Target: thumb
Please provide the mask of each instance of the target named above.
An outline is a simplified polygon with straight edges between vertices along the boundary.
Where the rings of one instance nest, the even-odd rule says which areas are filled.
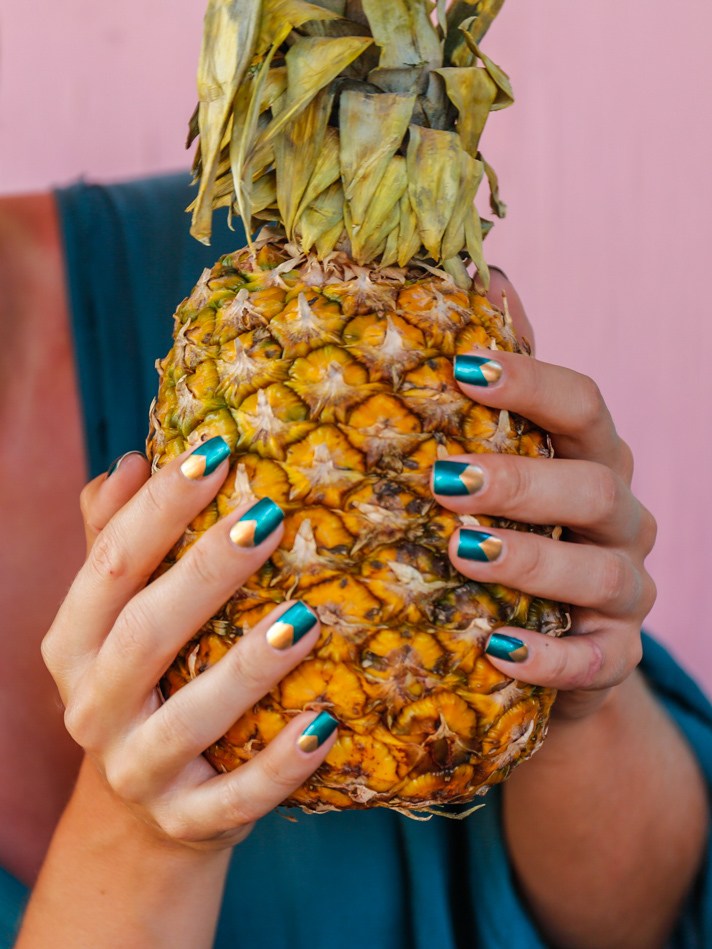
[[[130,499],[148,479],[150,475],[150,467],[147,459],[141,452],[131,451],[117,459],[111,466],[107,473],[102,474],[85,486],[80,497],[80,505],[84,523],[87,551],[91,549],[96,538],[112,518]]]

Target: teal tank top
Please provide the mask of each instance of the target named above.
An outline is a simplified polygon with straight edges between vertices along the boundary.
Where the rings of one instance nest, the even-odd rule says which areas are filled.
[[[496,788],[483,799],[484,807],[462,821],[437,818],[420,823],[384,809],[308,816],[296,811],[276,812],[259,822],[250,837],[234,850],[215,945],[219,949],[249,947],[263,949],[546,949],[517,891],[502,835],[500,793]],[[184,208],[191,198],[186,175],[176,175],[112,186],[76,185],[57,193],[66,259],[72,321],[90,473],[104,471],[113,458],[145,443],[147,409],[158,387],[153,363],[170,348],[174,307],[192,288],[204,267],[245,243],[243,231],[229,232],[218,214],[212,248],[205,248],[190,238]],[[645,638],[644,672],[695,751],[708,783],[712,781],[712,708],[698,688],[655,641]],[[712,947],[712,897],[709,868],[710,850],[702,874],[679,921],[673,948]],[[10,947],[25,895],[23,887],[0,871],[0,945]]]

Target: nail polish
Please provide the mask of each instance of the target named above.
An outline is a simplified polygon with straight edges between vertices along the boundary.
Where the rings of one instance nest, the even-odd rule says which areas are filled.
[[[284,514],[277,504],[268,498],[263,498],[250,508],[233,526],[229,534],[231,541],[239,547],[248,548],[258,546],[281,524],[284,518]]]
[[[517,638],[502,634],[497,633],[493,633],[490,637],[485,649],[486,654],[498,659],[513,662],[524,662],[528,657],[528,648],[524,642]]]
[[[435,493],[444,496],[464,496],[476,494],[482,487],[484,482],[484,472],[480,467],[465,463],[446,461],[437,461],[434,465],[433,484]]]
[[[460,529],[458,548],[458,556],[466,560],[484,562],[494,562],[501,556],[503,546],[502,541],[497,537],[486,532],[464,529]]]
[[[214,472],[217,468],[230,454],[230,448],[226,441],[220,436],[215,436],[197,447],[188,458],[183,461],[180,470],[185,477],[191,480],[196,480],[206,477]]]
[[[338,726],[338,721],[331,715],[323,710],[304,731],[298,739],[297,744],[301,750],[308,753],[317,750],[331,736]]]
[[[298,602],[289,607],[267,631],[266,638],[270,646],[281,651],[287,650],[301,640],[317,624],[317,617],[304,603]]]
[[[456,355],[454,362],[454,375],[457,380],[464,383],[480,387],[486,387],[498,382],[502,375],[503,369],[500,363],[493,359],[481,356],[465,355]]]
[[[142,457],[145,457],[144,453],[137,450],[132,450],[121,455],[113,461],[107,470],[107,478],[115,473],[126,458],[132,455],[138,455]]]

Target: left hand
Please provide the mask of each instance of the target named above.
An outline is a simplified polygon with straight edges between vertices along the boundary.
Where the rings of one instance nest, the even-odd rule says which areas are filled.
[[[472,354],[493,359],[503,367],[500,379],[487,387],[459,383],[464,394],[485,405],[516,412],[551,433],[556,458],[549,460],[498,454],[457,455],[448,460],[476,465],[475,479],[483,485],[469,496],[435,496],[440,504],[458,514],[486,514],[539,525],[561,525],[566,529],[563,542],[531,533],[486,527],[482,530],[502,543],[489,546],[491,561],[475,546],[474,553],[483,559],[468,559],[458,555],[462,529],[450,541],[450,560],[461,574],[479,582],[497,582],[536,595],[572,605],[572,631],[560,640],[520,628],[498,628],[493,635],[511,637],[515,642],[489,637],[488,656],[495,667],[515,679],[560,690],[554,714],[572,719],[587,716],[601,705],[612,688],[627,679],[641,660],[641,624],[655,601],[655,586],[643,564],[655,541],[656,525],[652,516],[630,491],[633,466],[631,451],[619,435],[597,385],[585,375],[520,354],[480,350]],[[500,658],[507,653],[518,662]]]

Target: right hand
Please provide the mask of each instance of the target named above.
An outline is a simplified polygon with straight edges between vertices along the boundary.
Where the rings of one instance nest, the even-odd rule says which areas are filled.
[[[182,646],[272,554],[284,533],[281,523],[256,547],[240,547],[230,539],[230,530],[252,505],[243,505],[211,527],[173,567],[150,583],[150,577],[194,517],[210,503],[228,473],[226,460],[205,477],[187,478],[180,468],[190,453],[186,452],[150,478],[147,460],[136,452],[125,457],[112,476],[101,475],[84,489],[81,500],[89,551],[86,559],[42,645],[43,656],[64,703],[66,728],[91,758],[113,792],[161,837],[195,848],[227,848],[243,840],[256,822],[296,790],[320,765],[337,738],[335,731],[313,752],[302,751],[296,742],[316,716],[314,711],[297,715],[264,750],[232,773],[218,774],[201,754],[308,654],[318,640],[319,622],[295,644],[281,651],[269,645],[265,634],[291,604],[285,603],[244,634],[222,659],[162,703],[156,684]]]

